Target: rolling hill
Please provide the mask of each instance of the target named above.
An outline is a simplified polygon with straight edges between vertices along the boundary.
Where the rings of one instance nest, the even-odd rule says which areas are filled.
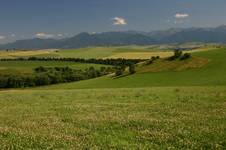
[[[79,82],[67,84],[55,85],[47,88],[55,89],[59,88],[68,89],[107,88],[125,88],[144,87],[148,87],[171,86],[199,86],[222,85],[226,85],[226,78],[222,75],[226,73],[225,70],[226,60],[225,62],[226,48],[220,48],[218,49],[203,51],[192,53],[192,55],[195,59],[183,64],[176,61],[173,63],[169,62],[165,63],[159,63],[157,62],[148,66],[136,69],[142,70],[133,75],[122,77],[123,78],[112,79],[112,77],[107,77],[109,76]],[[198,66],[201,65],[201,67]]]

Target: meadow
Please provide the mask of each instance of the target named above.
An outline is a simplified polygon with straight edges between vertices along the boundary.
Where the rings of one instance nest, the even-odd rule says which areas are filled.
[[[119,78],[114,78],[110,75],[88,80],[71,83],[32,88],[0,90],[0,149],[217,149],[221,150],[226,148],[226,67],[226,48],[209,45],[188,52],[192,54],[192,58],[184,61],[177,60],[169,62],[165,60],[162,54],[160,59],[151,64],[147,65],[138,64],[136,67],[136,73],[132,75],[123,76]],[[159,51],[169,53],[171,46],[163,45],[154,45],[152,46],[135,46],[100,48],[90,48],[75,50],[59,50],[50,52],[52,56],[63,57],[102,58],[110,58],[116,55],[123,57],[124,53],[159,53]],[[63,66],[65,65],[84,68],[84,65],[94,65],[92,64],[81,64],[66,62],[47,62],[25,62],[0,62],[0,67],[17,68],[24,70],[38,65]]]
[[[224,149],[226,145],[226,105],[225,101],[226,95],[226,88],[222,86],[217,86],[213,87],[163,87],[145,88],[123,89],[108,89],[66,90],[62,89],[54,90],[9,90],[0,92],[0,149]]]

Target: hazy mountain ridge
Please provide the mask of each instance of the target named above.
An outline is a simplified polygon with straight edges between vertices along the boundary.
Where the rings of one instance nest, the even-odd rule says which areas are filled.
[[[93,46],[110,46],[135,45],[147,45],[152,44],[171,43],[175,43],[198,42],[205,42],[222,43],[226,43],[226,26],[221,26],[214,28],[185,28],[187,29],[179,28],[174,28],[166,30],[160,31],[146,32],[134,31],[112,32],[106,32],[93,34],[85,33],[81,33],[73,37],[59,40],[53,39],[42,39],[34,38],[36,39],[19,40],[15,42],[2,45],[0,45],[0,49],[33,49],[56,48],[79,48]]]

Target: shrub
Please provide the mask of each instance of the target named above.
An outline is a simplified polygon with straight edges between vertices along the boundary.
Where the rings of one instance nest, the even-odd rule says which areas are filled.
[[[160,58],[160,56],[153,56],[152,55],[151,60],[154,61]]]
[[[51,82],[51,80],[48,75],[44,74],[40,74],[42,75],[38,75],[35,77],[35,81],[36,85],[49,85]]]
[[[34,69],[37,73],[46,72],[48,70],[42,66],[41,66],[39,67],[38,67]]]
[[[119,67],[117,68],[116,69],[115,75],[118,76],[122,75],[124,72],[123,68]]]
[[[129,72],[130,74],[134,74],[136,72],[135,69],[135,65],[133,64],[129,66]]]
[[[185,60],[191,58],[191,54],[187,53],[186,53],[179,59],[181,60]]]
[[[174,53],[175,54],[167,59],[171,61],[177,59],[181,57],[183,53],[181,50],[175,50]]]
[[[147,61],[146,64],[147,65],[149,65],[153,63],[153,61],[151,59]]]
[[[7,86],[8,78],[4,76],[1,76],[0,79],[0,88],[6,88]]]
[[[174,53],[174,57],[177,58],[181,57],[183,53],[181,53],[183,52],[179,50],[175,50]]]

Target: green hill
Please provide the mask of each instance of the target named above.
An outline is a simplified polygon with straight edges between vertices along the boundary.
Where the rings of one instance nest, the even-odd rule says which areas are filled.
[[[226,63],[225,59],[226,53],[226,49],[224,48],[210,51],[203,51],[192,53],[193,57],[197,57],[204,61],[203,66],[202,65],[203,62],[201,62],[201,66],[197,68],[186,68],[179,71],[174,70],[170,70],[167,65],[166,70],[165,70],[154,72],[148,72],[142,73],[142,71],[137,73],[133,75],[127,76],[120,78],[114,79],[108,76],[90,80],[67,84],[58,85],[46,87],[52,89],[69,89],[92,88],[125,88],[142,87],[165,86],[204,86],[211,85],[209,86],[218,85],[226,85],[226,76],[223,75],[226,74],[226,68],[225,70]],[[153,68],[159,65],[157,62],[156,64],[152,64]],[[199,60],[193,64],[191,65],[197,65],[197,63],[200,63]],[[150,68],[148,65],[145,69],[144,67],[143,70]],[[178,62],[173,62],[176,63]]]

